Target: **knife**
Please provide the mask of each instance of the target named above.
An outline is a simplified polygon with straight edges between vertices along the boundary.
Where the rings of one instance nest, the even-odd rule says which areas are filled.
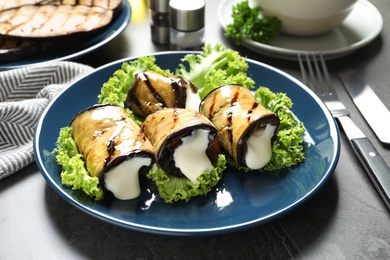
[[[390,210],[390,170],[383,158],[376,149],[368,138],[364,134],[354,123],[349,116],[341,116],[337,118],[351,144],[352,147],[360,163],[361,163],[367,174],[387,208]]]
[[[390,112],[367,83],[363,80],[361,76],[356,73],[358,72],[351,70],[347,70],[338,74],[344,86],[360,112],[377,136],[382,143],[390,144]]]

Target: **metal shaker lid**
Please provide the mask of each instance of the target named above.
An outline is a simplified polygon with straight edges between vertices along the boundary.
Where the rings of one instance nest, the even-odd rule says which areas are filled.
[[[171,27],[177,30],[182,31],[196,31],[204,27],[205,23],[205,0],[170,0],[169,4],[170,20]]]
[[[150,0],[150,9],[151,9],[158,12],[167,13],[169,12],[169,0]]]

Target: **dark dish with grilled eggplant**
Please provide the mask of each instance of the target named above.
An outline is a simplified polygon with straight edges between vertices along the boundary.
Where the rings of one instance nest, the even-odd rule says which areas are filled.
[[[4,63],[19,60],[50,51],[55,50],[58,46],[73,45],[86,40],[108,25],[119,15],[123,8],[123,0],[105,0],[101,1],[83,0],[51,0],[28,0],[8,1],[0,0],[0,62]]]
[[[202,101],[200,108],[200,112],[208,118],[215,126],[218,130],[218,136],[222,145],[230,156],[240,165],[252,169],[259,169],[265,166],[271,160],[272,152],[272,139],[276,133],[280,122],[279,117],[274,113],[266,109],[256,101],[250,90],[240,85],[233,84],[223,86],[215,89],[208,94]]]
[[[122,0],[108,0],[104,1],[41,1],[34,4],[20,2],[20,5],[6,6],[0,12],[0,35],[17,37],[32,38],[47,38],[68,35],[83,32],[89,32],[103,27],[109,24],[114,17],[119,13],[123,5]]]
[[[154,150],[152,145],[141,131],[139,126],[130,118],[125,109],[118,106],[110,105],[96,105],[85,110],[77,114],[71,123],[72,135],[78,149],[79,153],[83,156],[87,170],[92,177],[97,177],[101,179],[104,187],[111,192],[116,198],[124,200],[132,199],[138,197],[140,193],[139,175],[148,171],[154,162]]]
[[[131,110],[138,116],[145,117],[156,111],[166,108],[194,108],[198,109],[200,99],[196,88],[192,83],[180,76],[167,76],[151,71],[145,71],[137,73],[135,80],[128,92],[124,105]]]

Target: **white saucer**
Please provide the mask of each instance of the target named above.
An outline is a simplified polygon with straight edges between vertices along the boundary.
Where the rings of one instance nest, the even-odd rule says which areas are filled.
[[[339,27],[327,33],[316,36],[303,37],[281,34],[269,44],[264,44],[249,40],[243,40],[242,45],[256,52],[273,57],[291,60],[296,60],[298,53],[311,52],[315,51],[322,52],[325,58],[329,60],[347,55],[371,42],[375,37],[379,35],[383,26],[383,19],[376,7],[366,0],[359,0],[350,14]],[[233,6],[243,0],[224,0],[219,4],[218,11],[219,21],[224,29],[233,21],[231,15]]]

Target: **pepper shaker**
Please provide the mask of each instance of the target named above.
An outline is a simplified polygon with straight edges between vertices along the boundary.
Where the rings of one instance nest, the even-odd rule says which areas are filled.
[[[205,0],[170,0],[169,4],[170,26],[170,42],[172,50],[201,50],[204,44],[204,37],[205,15]]]
[[[169,29],[170,31],[169,22],[169,0],[150,0],[150,10],[151,16],[150,14],[151,35],[152,41],[159,44],[169,44]]]

